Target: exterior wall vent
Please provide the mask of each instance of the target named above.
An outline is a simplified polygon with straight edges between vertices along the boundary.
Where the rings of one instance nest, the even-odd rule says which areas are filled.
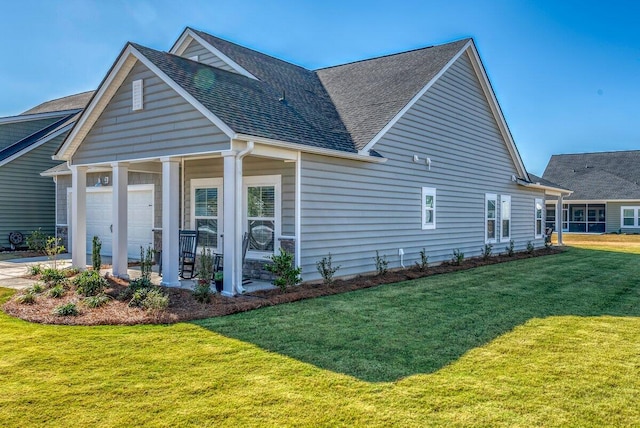
[[[143,110],[143,80],[139,79],[132,82],[132,111]]]

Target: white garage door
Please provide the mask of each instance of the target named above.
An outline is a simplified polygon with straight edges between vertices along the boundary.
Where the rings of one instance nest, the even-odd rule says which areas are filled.
[[[153,190],[152,185],[129,186],[128,195],[128,258],[139,259],[141,246],[144,248],[153,247],[153,221],[154,209]],[[101,255],[112,256],[112,189],[103,187],[101,188],[87,188],[87,208],[86,213],[87,252],[91,254],[93,236],[98,236],[102,242]]]

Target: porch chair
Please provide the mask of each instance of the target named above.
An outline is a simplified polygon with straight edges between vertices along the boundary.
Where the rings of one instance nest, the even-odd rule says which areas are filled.
[[[179,230],[179,259],[180,267],[179,276],[184,279],[192,279],[195,273],[196,251],[197,246],[198,234],[197,230]],[[188,278],[184,275],[189,274]]]

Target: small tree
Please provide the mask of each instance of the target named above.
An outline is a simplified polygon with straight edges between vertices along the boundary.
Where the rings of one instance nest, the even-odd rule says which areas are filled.
[[[101,265],[102,265],[100,251],[101,253],[101,247],[102,243],[98,236],[93,236],[92,243],[92,269],[95,271],[100,271]]]
[[[324,257],[318,262],[316,264],[317,269],[323,279],[323,283],[326,285],[331,285],[334,281],[334,274],[340,269],[340,265],[334,267],[332,264],[332,257],[330,252],[327,257]]]
[[[280,288],[282,292],[286,291],[288,287],[294,286],[302,282],[302,278],[300,277],[301,269],[300,267],[294,267],[294,259],[293,254],[289,253],[281,248],[279,255],[275,255],[267,256],[274,264],[268,264],[265,268],[276,276],[273,284]]]
[[[415,263],[418,270],[425,272],[428,268],[428,257],[426,253],[426,249],[424,248],[419,252],[420,256],[420,261]]]
[[[146,248],[146,251],[141,245],[140,250],[140,257],[141,277],[146,281],[151,282],[151,277],[152,269],[154,258],[154,251],[149,247]]]
[[[388,270],[388,262],[386,258],[386,255],[380,256],[378,251],[376,249],[376,255],[374,258],[376,269],[377,274],[381,276],[386,274]]]
[[[60,244],[62,238],[52,237],[47,237],[44,250],[49,260],[53,262],[53,268],[57,270],[57,256],[65,251],[65,247]]]

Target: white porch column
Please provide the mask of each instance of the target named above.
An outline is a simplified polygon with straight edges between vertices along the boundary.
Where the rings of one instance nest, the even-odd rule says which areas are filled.
[[[556,208],[556,221],[557,241],[559,246],[563,246],[563,238],[562,225],[563,217],[562,219],[563,211],[563,194],[558,197]]]
[[[180,186],[179,164],[179,160],[174,158],[161,158],[162,164],[162,256],[163,271],[162,285],[169,286],[175,286],[179,285],[178,271],[179,271],[179,207],[180,203],[179,190]]]
[[[128,279],[127,269],[128,265],[127,249],[128,231],[128,163],[112,163],[112,184],[113,189],[112,218],[112,274],[117,277]]]
[[[235,293],[237,281],[237,264],[235,260],[237,243],[239,238],[236,234],[236,199],[242,197],[236,191],[236,165],[235,152],[223,153],[224,159],[223,204],[223,277],[224,278],[222,295],[233,296]]]
[[[82,270],[86,270],[86,255],[87,251],[86,244],[86,181],[87,167],[83,166],[70,166],[72,173],[72,199],[71,203],[72,219],[71,227],[72,249],[72,266]]]

